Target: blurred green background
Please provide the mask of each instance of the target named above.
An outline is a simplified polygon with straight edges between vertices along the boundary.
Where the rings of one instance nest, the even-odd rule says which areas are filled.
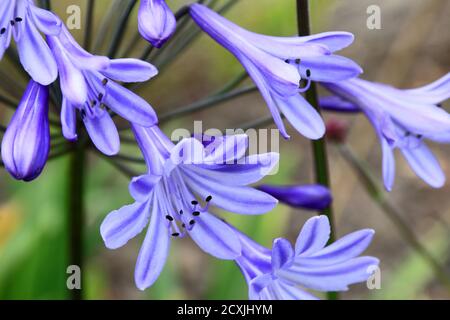
[[[233,262],[217,260],[204,254],[188,239],[173,241],[170,257],[161,276],[153,287],[142,292],[135,288],[133,275],[135,262],[143,234],[120,249],[111,251],[104,247],[99,232],[99,226],[106,213],[132,201],[127,191],[128,178],[118,172],[116,168],[95,153],[91,153],[89,157],[84,238],[86,265],[82,271],[85,298],[93,299],[247,299],[246,283]],[[450,45],[449,24],[450,2],[443,0],[422,1],[418,0],[312,0],[313,32],[340,30],[353,32],[356,37],[354,45],[342,53],[363,65],[366,79],[386,82],[401,87],[416,86],[435,79],[450,70]],[[41,177],[32,183],[16,182],[2,170],[0,183],[0,299],[67,299],[70,294],[66,287],[67,249],[68,227],[65,207],[68,164],[67,156],[49,162]],[[338,236],[360,228],[374,228],[377,234],[367,253],[381,258],[382,290],[368,290],[364,284],[355,285],[341,297],[353,299],[450,299],[449,294],[435,278],[427,264],[408,247],[395,229],[366,194],[355,176],[334,148],[329,147]],[[137,92],[148,100],[160,114],[202,98],[218,89],[243,70],[234,57],[203,34],[171,63],[163,67],[159,76],[139,88]],[[433,190],[419,181],[401,159],[398,163],[396,187],[389,198],[402,213],[421,240],[446,268],[450,269],[449,230],[450,212],[449,185],[439,190]],[[296,33],[295,0],[240,0],[225,14],[228,18],[253,31],[273,35],[288,36]],[[274,211],[260,217],[245,217],[222,212],[222,216],[263,244],[270,247],[273,238],[284,236],[294,241],[303,223],[315,213],[293,209],[280,205]],[[234,128],[245,122],[269,114],[259,94],[255,93],[220,105],[210,110],[165,123],[163,129],[169,134],[173,128],[184,127],[192,130],[193,120],[202,120],[204,128]],[[269,177],[263,182],[281,184],[312,183],[310,143],[288,128],[294,139],[281,142],[281,166],[277,175]],[[361,157],[369,161],[376,175],[380,177],[380,151],[371,127],[362,116],[339,117],[350,126],[348,142]],[[113,27],[101,32],[101,22],[113,1],[97,0],[95,6],[95,23],[92,36],[97,46],[94,53],[105,54]],[[125,39],[119,51],[137,58],[147,45],[143,40],[136,41],[136,9],[126,28]],[[377,4],[382,10],[382,30],[370,30],[366,28],[367,6]],[[51,1],[54,11],[65,21],[67,5],[80,5],[83,20],[86,2],[82,0]],[[450,153],[447,148],[433,146],[448,176]],[[8,124],[10,112],[1,107],[2,124]],[[189,2],[167,0],[174,10]],[[138,155],[136,148],[123,144],[122,151]],[[17,91],[27,83],[18,78],[14,87]],[[82,40],[83,29],[72,31],[78,40]],[[1,69],[8,70],[8,61],[1,61]],[[131,42],[135,45],[133,50],[127,49]]]

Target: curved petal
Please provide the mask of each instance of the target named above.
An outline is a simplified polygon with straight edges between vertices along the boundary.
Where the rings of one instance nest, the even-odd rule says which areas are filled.
[[[235,186],[228,186],[210,179],[205,178],[197,174],[191,172],[181,167],[182,171],[187,183],[194,192],[200,194],[204,199],[208,196],[212,196],[211,204],[232,212],[243,214],[260,214],[265,213],[273,209],[277,205],[277,200],[271,196],[263,192],[249,187]]]
[[[108,69],[100,72],[107,77],[117,81],[128,82],[128,83],[135,82],[141,82],[146,81],[157,75],[158,71],[156,67],[149,63],[141,60],[129,58],[122,59],[116,59],[110,60],[110,64]]]
[[[215,137],[214,141],[205,146],[205,152],[207,156],[205,158],[205,163],[214,164],[234,163],[236,159],[237,160],[243,157],[248,147],[248,136],[245,134],[239,134],[235,135],[229,135],[222,137]]]
[[[236,259],[241,253],[242,248],[238,237],[234,230],[227,224],[208,212],[203,212],[195,219],[195,223],[190,231],[188,231],[190,236],[202,250],[215,257],[228,260]]]
[[[151,196],[153,190],[157,183],[159,183],[161,179],[161,176],[150,174],[145,174],[147,175],[142,175],[138,177],[134,177],[131,181],[129,185],[129,191],[131,195],[135,200],[140,202],[145,201]]]
[[[310,79],[315,81],[328,82],[335,82],[353,78],[358,76],[363,72],[362,68],[352,60],[342,56],[336,55],[327,55],[329,56],[306,57],[302,59],[299,65],[300,72],[302,79],[308,78],[306,70],[310,70]]]
[[[392,148],[387,141],[383,138],[381,138],[382,154],[382,168],[384,185],[387,191],[391,192],[393,187],[395,176],[395,161],[394,152]]]
[[[324,97],[319,97],[319,102],[320,108],[329,111],[333,111],[349,113],[353,113],[360,112],[361,110],[358,106],[349,101],[341,99],[340,97],[336,96],[328,96]]]
[[[324,248],[328,241],[330,236],[330,226],[329,221],[327,217],[323,215],[314,217],[307,220],[302,229],[296,241],[295,248],[295,255],[297,256],[301,255],[302,257],[311,255],[315,253]]]
[[[206,164],[202,165],[195,165],[187,167],[185,169],[193,172],[205,178],[212,179],[219,183],[221,182],[231,186],[242,186],[251,184],[257,182],[271,172],[278,163],[279,159],[279,153],[268,153],[264,154],[257,154],[246,157],[242,164],[236,164],[210,165]]]
[[[61,109],[61,114],[60,114],[62,130],[63,135],[66,139],[70,141],[74,141],[77,139],[76,126],[76,109],[68,102],[66,98],[63,97]]]
[[[364,229],[349,234],[343,237],[321,250],[305,258],[301,257],[295,259],[295,264],[303,266],[322,266],[336,264],[349,260],[358,256],[363,252],[364,252],[371,242],[375,233],[374,230],[368,229]]]
[[[57,79],[58,71],[57,66],[52,53],[41,35],[33,24],[28,18],[23,21],[24,25],[24,29],[19,39],[16,39],[20,61],[24,68],[35,81],[43,85],[48,85]]]
[[[411,95],[413,99],[422,101],[423,103],[430,104],[436,104],[444,101],[450,98],[450,73],[447,73],[446,75],[435,81],[425,86],[416,89],[404,90],[403,92],[408,95]]]
[[[316,266],[312,267],[299,267],[294,265],[289,268],[277,270],[277,276],[286,281],[294,284],[303,286],[314,290],[325,291],[343,291],[348,290],[348,285],[365,281],[370,277],[373,266],[378,266],[379,260],[372,257],[358,257],[339,264],[321,267]]]
[[[101,109],[97,108],[92,114],[88,114],[82,110],[82,114],[85,114],[82,117],[85,127],[92,141],[99,151],[109,156],[114,155],[118,153],[120,149],[120,141],[118,132],[116,127],[111,117],[106,110]]]
[[[47,35],[56,36],[61,32],[61,28],[62,22],[56,15],[49,11],[45,10],[33,5],[29,6],[33,19],[33,21],[39,30],[43,33]]]
[[[279,269],[287,266],[291,263],[294,256],[294,250],[291,244],[288,240],[282,238],[278,238],[273,241],[272,252],[271,259],[272,257],[272,268],[274,272]]]
[[[152,107],[143,99],[129,90],[114,82],[105,80],[106,84],[103,83],[105,79],[100,73],[94,72],[89,74],[92,83],[99,92],[105,91],[105,95],[103,98],[103,103],[123,118],[138,125],[148,127],[156,124],[158,121],[156,114]]]
[[[421,143],[418,147],[414,148],[401,148],[401,151],[413,171],[423,180],[431,186],[435,188],[441,188],[445,183],[445,174],[442,169],[438,161],[431,151],[426,145],[425,143]]]
[[[156,195],[152,202],[153,202],[153,207],[150,224],[148,230],[137,259],[135,271],[135,281],[137,286],[141,291],[149,287],[156,281],[163,269],[169,252],[170,241],[169,228],[157,203],[158,203]]]
[[[130,205],[127,205],[117,210],[110,212],[103,221],[100,227],[100,232],[106,247],[110,249],[116,249],[121,247],[141,232],[147,224],[150,216],[150,206],[148,201],[141,203],[136,202]]]
[[[286,118],[299,133],[310,139],[316,140],[321,138],[325,133],[326,128],[322,118],[318,112],[300,95],[296,95],[286,99],[276,99],[279,108]]]

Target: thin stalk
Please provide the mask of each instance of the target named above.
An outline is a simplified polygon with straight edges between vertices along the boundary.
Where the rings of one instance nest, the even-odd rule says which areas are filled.
[[[326,142],[324,138],[312,141],[312,145],[315,168],[315,179],[317,183],[330,188],[330,184],[328,163],[326,146]],[[297,0],[297,17],[299,36],[307,36],[311,34],[309,14],[309,0]],[[306,100],[320,113],[320,109],[318,103],[318,96],[316,84],[312,83],[310,88],[306,93]],[[322,213],[326,215],[330,222],[331,230],[329,243],[334,242],[335,238],[335,225],[333,211],[331,205],[329,207],[324,209]],[[329,300],[334,300],[338,299],[338,294],[334,292],[328,292],[327,296]]]
[[[68,221],[69,243],[69,265],[77,265],[83,273],[84,272],[83,237],[84,213],[84,201],[85,167],[86,157],[85,150],[82,143],[77,143],[74,149],[69,162],[69,171],[68,180],[67,199]],[[81,290],[75,289],[71,290],[71,300],[82,300],[83,296],[82,292],[83,288],[83,283],[81,283]]]
[[[95,0],[86,0],[87,11],[84,29],[84,48],[89,51],[91,45],[92,39],[92,34],[93,18],[94,12]]]
[[[382,210],[382,211],[398,230],[400,235],[411,247],[415,251],[429,264],[436,276],[449,291],[450,293],[450,275],[420,241],[416,236],[413,230],[408,226],[408,222],[403,218],[401,214],[391,202],[387,198],[383,188],[372,174],[368,164],[357,156],[349,146],[344,144],[339,144],[338,149],[340,153],[350,166],[360,178],[360,181],[365,188],[367,193]]]
[[[130,0],[127,6],[124,11],[120,17],[116,27],[115,32],[112,39],[111,44],[108,51],[108,55],[110,58],[114,58],[119,48],[121,41],[126,30],[126,26],[130,15],[133,9],[137,2],[137,0]]]

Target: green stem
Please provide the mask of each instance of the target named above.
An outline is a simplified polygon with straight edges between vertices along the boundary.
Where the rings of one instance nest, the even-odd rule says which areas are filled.
[[[123,13],[121,15],[117,24],[112,40],[111,44],[108,51],[108,57],[113,58],[114,58],[119,48],[124,34],[125,34],[127,22],[130,15],[133,9],[137,2],[137,0],[129,0],[129,2]]]
[[[94,12],[95,0],[86,0],[87,2],[87,12],[84,29],[85,27],[84,38],[84,48],[89,51],[91,44],[92,38],[92,34],[93,16]]]
[[[344,159],[349,163],[351,168],[357,173],[360,178],[363,185],[370,196],[381,209],[398,230],[402,238],[429,264],[436,276],[449,291],[450,293],[450,276],[448,273],[420,241],[415,235],[413,230],[409,227],[407,222],[387,198],[383,188],[372,174],[367,163],[361,159],[357,157],[353,151],[348,145],[341,144],[337,146]]]
[[[326,142],[324,138],[312,141],[313,155],[315,166],[315,179],[317,183],[330,188],[330,184],[328,163],[326,146]],[[297,12],[298,30],[300,36],[307,36],[311,34],[309,14],[309,0],[297,0]],[[320,113],[318,102],[318,96],[316,84],[312,83],[310,88],[306,93],[306,100]],[[331,205],[328,208],[324,209],[322,213],[327,216],[330,222],[331,228],[330,238],[329,243],[334,242],[335,238],[335,226],[333,212]],[[338,294],[334,292],[328,292],[327,296],[329,300],[334,300],[338,299]]]
[[[86,156],[84,147],[81,143],[77,143],[71,155],[69,163],[69,168],[67,196],[68,221],[69,243],[69,265],[75,265],[80,268],[82,275],[81,279],[83,279],[84,266],[83,247],[83,235],[84,213],[84,196],[85,172],[84,172]],[[83,282],[81,285],[81,290],[75,289],[71,290],[71,300],[82,300],[83,296],[82,292],[83,288]]]

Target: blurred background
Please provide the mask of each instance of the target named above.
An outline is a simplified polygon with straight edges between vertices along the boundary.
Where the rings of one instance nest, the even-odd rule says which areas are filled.
[[[85,297],[89,299],[247,299],[246,283],[233,262],[220,261],[206,255],[188,239],[173,241],[169,260],[162,274],[154,286],[141,293],[135,286],[133,272],[143,233],[120,249],[112,251],[104,247],[99,232],[99,226],[106,213],[132,202],[127,190],[128,177],[120,173],[111,162],[91,152],[87,169],[86,214],[83,245],[86,264],[82,272]],[[312,20],[314,32],[338,30],[353,32],[356,42],[342,53],[358,62],[365,70],[364,79],[383,82],[404,88],[418,86],[434,80],[450,71],[450,2],[445,0],[312,0]],[[70,295],[66,287],[68,250],[68,226],[65,207],[67,196],[67,156],[50,161],[39,179],[30,183],[17,182],[2,170],[0,174],[0,299],[67,299]],[[381,290],[368,290],[364,284],[355,285],[340,297],[348,299],[449,299],[450,294],[436,278],[428,264],[404,241],[395,227],[368,195],[357,177],[333,145],[329,143],[330,167],[338,236],[363,228],[376,229],[374,241],[366,253],[380,258],[382,282]],[[147,99],[160,114],[206,97],[240,74],[243,70],[234,57],[206,36],[201,35],[184,51],[163,64],[158,77],[136,88],[136,92]],[[413,174],[402,158],[398,157],[395,189],[387,197],[406,220],[422,243],[450,271],[450,185],[435,191]],[[296,34],[295,0],[240,0],[225,13],[228,18],[255,32],[283,36]],[[175,128],[192,129],[193,120],[202,120],[204,128],[239,128],[241,124],[268,114],[268,109],[258,93],[253,93],[198,113],[163,123],[163,129],[168,134]],[[274,211],[260,217],[246,217],[220,212],[222,216],[266,246],[271,246],[272,239],[282,236],[294,241],[302,225],[313,213],[279,205]],[[292,141],[281,141],[281,162],[279,174],[266,178],[265,183],[286,184],[312,183],[313,179],[310,143],[288,126]],[[381,157],[378,142],[370,125],[362,115],[341,116],[327,113],[326,118],[339,118],[349,126],[348,142],[357,155],[368,161],[375,176],[381,180]],[[105,54],[113,32],[111,24],[105,29],[101,20],[112,19],[122,11],[128,0],[116,1],[115,9],[108,9],[114,1],[96,0],[92,53]],[[127,25],[119,56],[139,57],[148,45],[137,37],[136,7]],[[0,64],[1,75],[11,86],[0,89],[4,93],[19,99],[27,80],[16,74],[5,57]],[[83,20],[86,6],[86,0],[51,0],[53,10],[64,20],[68,17],[65,9],[70,5],[80,5]],[[382,30],[369,30],[366,25],[368,6],[376,4],[381,8]],[[432,145],[434,150],[449,177],[450,147]],[[167,44],[167,52],[176,52],[176,45],[186,37],[182,35]],[[11,115],[10,110],[1,107],[1,125],[6,125]],[[124,142],[121,152],[139,154],[135,147]],[[167,0],[174,10],[191,1]],[[73,35],[82,42],[82,30],[72,30]],[[144,167],[135,168],[143,173]]]

